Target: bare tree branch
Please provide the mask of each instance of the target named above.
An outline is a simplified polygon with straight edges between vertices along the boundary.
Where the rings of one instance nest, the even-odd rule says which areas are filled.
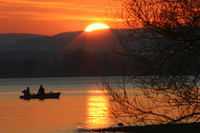
[[[113,50],[116,54],[130,58],[135,62],[127,67],[128,72],[132,72],[124,76],[113,85],[108,81],[103,81],[103,87],[107,92],[111,106],[110,108],[111,116],[116,121],[127,123],[128,125],[133,124],[137,125],[156,124],[172,124],[190,122],[200,122],[200,85],[199,87],[200,71],[200,0],[120,0],[123,4],[122,11],[117,12],[119,18],[123,19],[124,26],[127,30],[119,30],[117,34],[118,42],[113,45]]]

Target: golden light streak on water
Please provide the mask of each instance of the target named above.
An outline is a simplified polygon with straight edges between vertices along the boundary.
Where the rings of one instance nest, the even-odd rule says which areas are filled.
[[[88,116],[86,122],[87,123],[86,127],[89,128],[100,128],[109,126],[110,122],[109,115],[109,109],[108,111],[109,106],[108,101],[106,97],[103,93],[102,91],[96,90],[94,91],[89,91],[90,94],[92,94],[96,93],[96,95],[91,95],[87,97],[87,114]]]

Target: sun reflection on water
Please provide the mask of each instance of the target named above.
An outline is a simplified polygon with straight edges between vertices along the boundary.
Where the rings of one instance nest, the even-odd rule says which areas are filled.
[[[109,123],[109,118],[108,105],[109,107],[108,101],[106,97],[107,96],[104,96],[103,92],[99,90],[89,90],[88,93],[91,94],[91,95],[87,97],[87,114],[88,116],[86,121],[87,125],[87,128],[99,128],[106,127],[108,126],[110,122]]]

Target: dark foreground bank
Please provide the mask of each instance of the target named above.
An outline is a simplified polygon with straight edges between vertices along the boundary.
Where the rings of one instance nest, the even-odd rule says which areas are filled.
[[[79,130],[79,132],[123,132],[140,133],[200,133],[200,123],[186,123],[184,124],[172,124],[156,125],[139,126],[132,126],[116,127],[106,128],[100,129],[84,130]]]

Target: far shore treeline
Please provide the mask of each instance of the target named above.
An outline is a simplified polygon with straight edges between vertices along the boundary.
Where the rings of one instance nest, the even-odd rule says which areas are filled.
[[[121,75],[121,74],[123,67],[120,65],[126,62],[126,59],[121,57],[115,56],[111,56],[111,54],[106,52],[102,53],[89,52],[81,49],[77,49],[77,50],[65,54],[60,56],[55,53],[55,51],[42,51],[38,52],[34,51],[14,51],[0,52],[0,77],[44,77],[67,76],[90,76]]]

